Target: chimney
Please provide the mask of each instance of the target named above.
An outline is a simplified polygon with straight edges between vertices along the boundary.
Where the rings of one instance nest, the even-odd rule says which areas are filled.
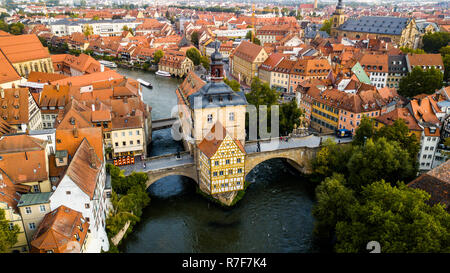
[[[74,126],[73,131],[74,138],[78,138],[78,130],[76,126],[75,128]]]
[[[100,64],[100,72],[104,72],[104,65],[102,64]]]
[[[3,100],[5,98],[4,89],[2,88],[0,88],[0,95]]]
[[[89,147],[89,161],[90,165],[92,168],[96,168],[96,163],[95,156],[96,158],[95,152],[93,147]]]
[[[95,106],[94,102],[91,106],[92,110],[92,112],[95,112]]]
[[[60,89],[60,87],[58,83],[56,86],[57,91],[61,90]]]

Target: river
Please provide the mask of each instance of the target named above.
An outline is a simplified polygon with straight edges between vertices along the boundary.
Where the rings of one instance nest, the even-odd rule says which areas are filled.
[[[144,211],[140,222],[135,226],[133,232],[122,243],[119,248],[122,252],[141,253],[184,253],[227,252],[244,253],[248,252],[291,253],[319,252],[314,243],[312,234],[314,221],[311,211],[314,203],[313,196],[304,178],[294,169],[280,159],[275,159],[259,164],[245,179],[251,183],[243,199],[233,208],[223,208],[211,203],[197,193],[194,181],[186,177],[172,176],[164,178],[155,183],[148,189],[152,201]],[[153,74],[136,70],[134,71],[118,68],[117,72],[133,78],[141,78],[152,83],[153,89],[144,88],[144,101],[152,107],[152,119],[169,118],[172,107],[176,105],[175,89],[181,80],[160,77]],[[150,156],[172,153],[183,149],[182,145],[171,138],[169,129],[154,132]]]

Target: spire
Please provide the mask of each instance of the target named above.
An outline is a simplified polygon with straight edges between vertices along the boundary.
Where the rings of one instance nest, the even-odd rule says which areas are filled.
[[[343,7],[342,0],[338,0],[338,3],[336,9],[343,9]]]

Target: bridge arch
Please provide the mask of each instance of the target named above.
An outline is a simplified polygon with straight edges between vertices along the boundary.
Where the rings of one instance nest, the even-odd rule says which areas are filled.
[[[261,163],[271,159],[279,158],[283,159],[287,159],[288,163],[290,164],[298,170],[303,173],[311,173],[310,161],[315,155],[317,150],[316,148],[300,147],[293,149],[285,149],[247,154],[245,165],[245,175],[248,175],[255,167]]]
[[[154,183],[163,178],[176,175],[190,178],[196,182],[198,185],[198,180],[196,168],[194,164],[189,164],[185,165],[171,168],[167,168],[160,170],[149,171],[147,172],[148,176],[148,179],[146,183],[146,187],[148,188]]]

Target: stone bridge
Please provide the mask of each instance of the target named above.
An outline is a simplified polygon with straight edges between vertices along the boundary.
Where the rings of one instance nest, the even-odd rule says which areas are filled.
[[[149,178],[146,184],[147,188],[160,179],[166,177],[173,175],[178,175],[188,177],[192,179],[197,183],[198,183],[197,175],[196,166],[194,162],[190,163],[185,163],[181,165],[170,167],[169,167],[162,169],[152,170],[147,172]]]
[[[306,174],[311,173],[312,170],[310,165],[310,161],[315,155],[319,149],[319,147],[297,147],[295,148],[287,148],[268,151],[248,153],[245,160],[245,176],[249,173],[259,164],[263,162],[268,160],[277,158],[286,159],[288,163],[294,167],[299,171]]]
[[[152,131],[155,131],[172,127],[172,125],[176,122],[178,118],[174,117],[170,118],[162,119],[152,121]]]

